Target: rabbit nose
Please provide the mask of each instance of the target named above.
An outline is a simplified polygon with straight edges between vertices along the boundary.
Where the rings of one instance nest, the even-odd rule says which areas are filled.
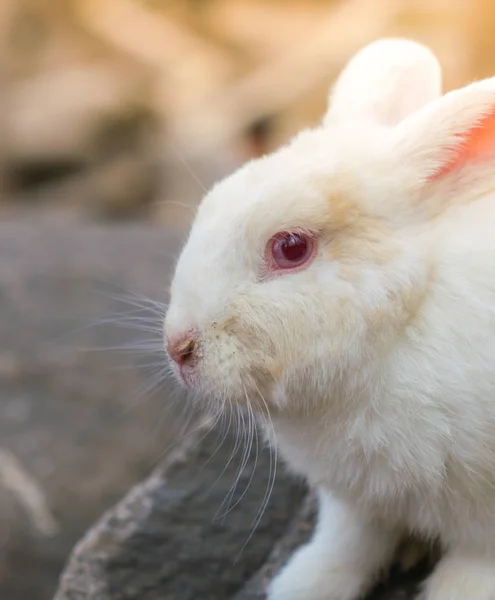
[[[194,358],[197,347],[197,341],[193,332],[189,332],[173,338],[167,341],[167,351],[170,357],[177,365],[181,366],[189,362]]]

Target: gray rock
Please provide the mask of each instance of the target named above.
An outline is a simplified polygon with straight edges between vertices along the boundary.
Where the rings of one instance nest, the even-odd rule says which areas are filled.
[[[271,551],[274,540],[283,536],[291,520],[298,511],[304,496],[304,487],[282,472],[278,476],[265,511],[255,530],[253,526],[269,485],[270,456],[267,451],[260,452],[256,462],[254,451],[252,459],[239,476],[231,501],[232,511],[223,518],[215,518],[237,476],[239,465],[232,461],[227,468],[235,441],[232,437],[219,446],[219,436],[214,431],[200,444],[167,469],[161,469],[132,491],[89,532],[76,548],[64,574],[55,600],[190,600],[196,599],[213,600],[232,598],[261,567]]]

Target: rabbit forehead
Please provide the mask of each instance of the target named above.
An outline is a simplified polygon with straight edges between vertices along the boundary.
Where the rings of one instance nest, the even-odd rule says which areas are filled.
[[[356,192],[359,187],[359,173],[372,146],[367,143],[367,138],[376,136],[374,131],[363,133],[362,129],[351,125],[330,130],[320,129],[307,131],[297,136],[290,144],[271,155],[249,163],[213,188],[201,203],[191,237],[203,237],[207,230],[210,236],[215,232],[229,243],[228,236],[234,234],[240,244],[243,233],[248,236],[248,243],[251,247],[257,236],[262,242],[266,236],[287,228],[300,227],[315,229],[327,226],[329,220],[342,217],[342,198],[357,198]]]

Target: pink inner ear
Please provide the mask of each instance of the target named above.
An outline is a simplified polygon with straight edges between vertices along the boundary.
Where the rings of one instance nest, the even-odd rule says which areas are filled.
[[[436,171],[433,175],[429,177],[429,181],[437,180],[462,166],[468,162],[474,161],[490,154],[495,150],[495,107],[478,124],[459,136],[461,141],[455,152],[450,160]]]

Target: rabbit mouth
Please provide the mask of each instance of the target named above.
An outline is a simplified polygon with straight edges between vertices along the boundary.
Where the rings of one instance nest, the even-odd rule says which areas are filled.
[[[189,363],[185,363],[176,367],[176,371],[177,377],[181,384],[187,388],[194,389],[198,388],[200,384],[197,369],[193,364]]]

